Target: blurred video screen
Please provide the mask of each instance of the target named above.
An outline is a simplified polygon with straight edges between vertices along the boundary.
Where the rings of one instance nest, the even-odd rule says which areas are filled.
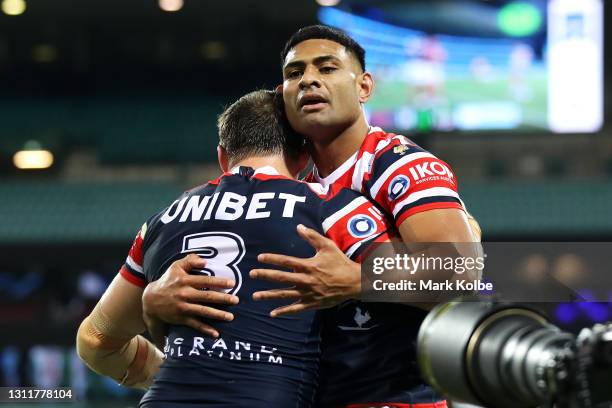
[[[357,40],[366,50],[366,66],[376,80],[374,95],[365,107],[371,124],[391,129],[430,131],[479,130],[530,130],[563,133],[586,133],[599,131],[603,123],[603,6],[601,0],[528,0],[522,1],[441,0],[381,1],[373,5],[356,0],[343,2],[340,6],[320,8],[319,18],[322,23],[343,29]]]

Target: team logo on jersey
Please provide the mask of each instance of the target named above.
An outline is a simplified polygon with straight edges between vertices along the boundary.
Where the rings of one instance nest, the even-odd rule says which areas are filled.
[[[372,218],[366,215],[361,214],[354,216],[348,220],[347,227],[349,232],[353,237],[360,238],[368,237],[369,236],[376,232],[377,228],[376,222]]]
[[[393,152],[400,155],[404,155],[408,150],[409,148],[407,145],[403,144],[396,146],[393,148]]]
[[[408,189],[410,185],[410,180],[407,176],[400,174],[393,179],[389,185],[388,190],[388,196],[391,200],[395,200],[405,193]]]

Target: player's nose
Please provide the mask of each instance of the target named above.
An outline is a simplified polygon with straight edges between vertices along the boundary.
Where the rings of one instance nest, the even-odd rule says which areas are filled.
[[[300,80],[299,85],[301,89],[308,88],[313,86],[320,87],[320,79],[318,69],[313,66],[307,66],[304,71]]]

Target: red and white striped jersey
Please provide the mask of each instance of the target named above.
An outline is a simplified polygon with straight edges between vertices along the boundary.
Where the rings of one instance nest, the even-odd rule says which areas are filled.
[[[418,146],[404,136],[388,133],[377,127],[372,127],[358,151],[328,176],[324,178],[320,177],[316,168],[306,177],[306,181],[318,182],[325,186],[333,185],[353,189],[372,199],[393,218],[397,227],[411,215],[433,209],[457,208],[465,211],[465,207],[458,194],[456,177],[448,164]]]

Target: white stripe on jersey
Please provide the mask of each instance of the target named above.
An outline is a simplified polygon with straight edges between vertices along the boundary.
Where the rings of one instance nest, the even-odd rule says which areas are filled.
[[[362,188],[363,180],[366,174],[371,167],[371,163],[374,157],[374,154],[368,152],[364,152],[362,156],[355,164],[353,172],[351,189],[361,192]]]
[[[129,267],[140,274],[144,275],[144,271],[143,268],[139,265],[128,255],[127,259],[126,257],[126,262]]]
[[[327,176],[325,178],[321,178],[315,165],[313,169],[313,174],[316,181],[324,186],[328,186],[334,183],[348,171],[356,161],[357,156],[360,151],[357,151],[348,159],[341,165],[331,173]]]
[[[306,183],[312,191],[316,193],[316,194],[323,195],[327,194],[328,190],[329,190],[329,186],[323,186],[322,184],[318,183]]]
[[[403,136],[399,135],[389,139],[380,141],[376,147],[374,153],[364,151],[361,158],[356,163],[353,172],[351,189],[361,192],[365,175],[371,173],[372,163],[377,153],[386,147],[396,139],[405,144],[403,140],[408,140]]]
[[[423,198],[429,197],[442,196],[449,196],[459,198],[457,193],[451,189],[443,187],[435,187],[412,193],[405,199],[397,203],[393,211],[394,218],[399,212],[402,208]]]
[[[345,251],[346,256],[350,258],[354,253],[365,241],[359,241],[354,244],[349,248]]]
[[[386,147],[395,140],[399,140],[401,144],[409,145],[409,141],[405,136],[401,135],[397,135],[393,137],[394,138],[379,141],[375,148],[375,154],[377,153]]]
[[[361,196],[356,198],[343,208],[325,219],[322,224],[323,229],[325,233],[339,220],[343,217],[349,214],[357,208],[364,203],[369,202],[365,197]]]
[[[412,161],[423,158],[435,158],[435,156],[430,153],[426,152],[414,152],[403,157],[398,160],[388,167],[385,171],[376,181],[370,190],[371,197],[374,198],[376,197],[382,186],[389,177],[399,168]]]

